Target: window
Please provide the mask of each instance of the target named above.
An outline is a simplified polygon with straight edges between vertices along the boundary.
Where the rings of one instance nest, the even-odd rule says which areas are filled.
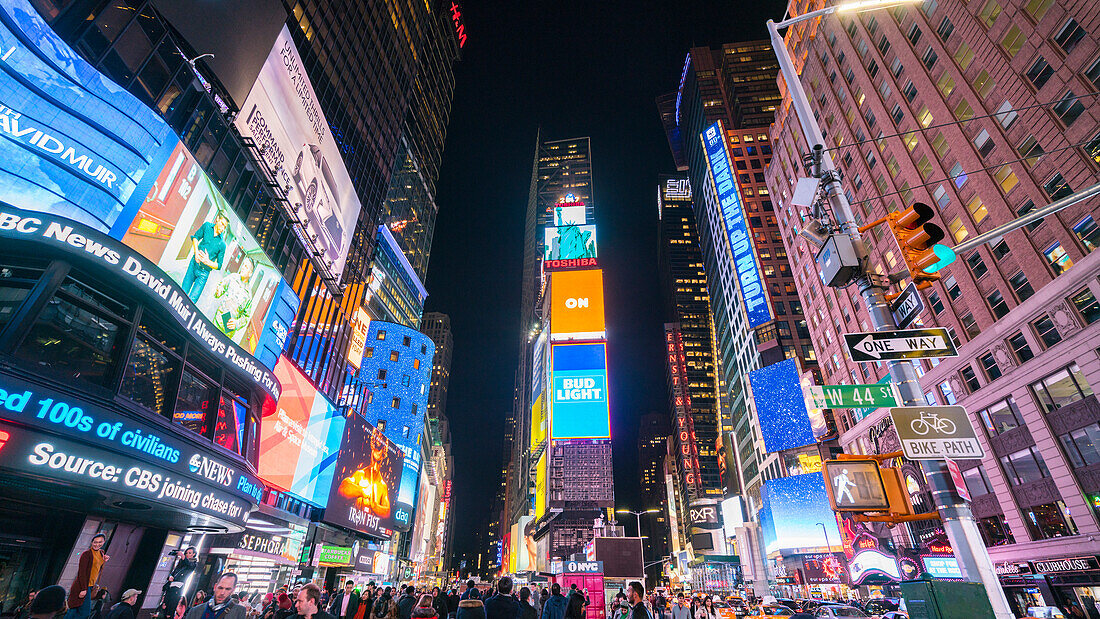
[[[938,315],[944,311],[944,307],[938,293],[934,292],[930,292],[928,296],[929,302],[932,309],[934,313]]]
[[[950,196],[942,183],[934,190],[932,195],[937,204],[941,209],[947,206],[950,202]]]
[[[1061,407],[1079,401],[1088,396],[1092,396],[1093,392],[1077,364],[1073,363],[1068,366],[1029,386],[1035,395],[1041,408],[1047,413],[1051,413]]]
[[[916,165],[920,174],[921,174],[923,180],[927,180],[933,174],[933,169],[926,155],[922,155]]]
[[[1010,276],[1008,280],[1018,300],[1022,302],[1031,297],[1034,293],[1031,285],[1022,271],[1017,271],[1014,275]]]
[[[1098,164],[1100,164],[1100,133],[1098,133],[1082,147],[1088,157]]]
[[[411,336],[404,336],[403,339],[403,345],[407,347],[411,345]]]
[[[996,19],[1002,12],[1002,8],[996,0],[987,0],[987,1],[980,11],[978,17],[980,21],[984,24],[986,28],[990,28]]]
[[[999,260],[1002,259],[1010,253],[1010,249],[1006,241],[1003,237],[995,242],[991,241],[989,244],[991,247],[991,251],[995,259]]]
[[[1028,71],[1026,73],[1028,80],[1033,84],[1036,89],[1041,89],[1054,73],[1054,69],[1049,64],[1042,56],[1039,56]]]
[[[911,25],[911,26],[907,34],[907,38],[914,47],[922,36],[922,32],[916,23]]]
[[[949,381],[943,381],[938,386],[940,392],[944,402],[948,405],[953,405],[957,404],[957,400],[951,387]]]
[[[1029,533],[1034,540],[1050,539],[1065,536],[1076,535],[1078,531],[1072,518],[1064,503],[1060,500],[1053,503],[1044,504],[1023,509],[1024,521]]]
[[[1034,357],[1034,356],[1022,332],[1018,332],[1007,340],[1018,360],[1022,363],[1027,361]]]
[[[391,350],[390,361],[393,362],[397,362],[399,359],[399,351],[395,350]]]
[[[972,393],[980,389],[981,386],[972,367],[968,366],[963,367],[960,371],[960,375],[966,385],[968,391]]]
[[[904,117],[904,112],[899,104],[895,104],[891,111],[891,116],[895,124],[900,124]]]
[[[981,99],[985,99],[996,85],[996,83],[991,77],[987,70],[982,70],[974,81],[974,86]]]
[[[942,283],[949,296],[952,301],[957,301],[961,296],[961,291],[954,276],[953,275],[949,275],[942,280]]]
[[[960,122],[964,122],[974,117],[974,110],[966,99],[961,99],[953,109],[953,114]]]
[[[1070,18],[1063,26],[1055,36],[1053,40],[1068,55],[1084,37],[1086,33],[1074,19]]]
[[[956,62],[962,71],[966,71],[974,59],[975,57],[975,53],[969,45],[964,41],[960,46],[953,56]]]
[[[978,416],[983,422],[990,435],[995,436],[1024,425],[1024,421],[1020,412],[1012,397],[1008,397],[979,412]]]
[[[1015,485],[1019,485],[1036,481],[1049,477],[1049,472],[1042,457],[1034,447],[1029,447],[1000,458],[1008,480]]]
[[[1072,90],[1067,90],[1060,100],[1053,106],[1052,110],[1066,126],[1071,125],[1084,111],[1084,106]]]
[[[1012,24],[1001,39],[1000,44],[1010,58],[1013,58],[1021,49],[1026,39],[1025,35],[1017,25]]]
[[[1100,227],[1097,226],[1092,216],[1086,216],[1073,226],[1072,230],[1084,248],[1086,253],[1090,253],[1095,250],[1100,243]]]
[[[1084,288],[1073,295],[1070,299],[1087,326],[1100,319],[1100,303],[1098,303],[1096,298],[1088,288]]]
[[[1009,193],[1019,182],[1018,178],[1009,164],[1005,164],[997,168],[993,173],[994,180],[997,182],[1001,189],[1005,194]]]
[[[922,56],[922,62],[928,70],[932,70],[938,60],[938,55],[932,46],[929,46]]]
[[[956,243],[961,243],[969,234],[960,217],[956,216],[948,225],[948,229],[952,237]]]
[[[963,472],[964,481],[967,488],[972,497],[978,497],[989,493],[993,491],[991,484],[981,465]]]
[[[982,129],[974,139],[974,143],[980,155],[984,158],[992,151],[995,145],[986,129]]]
[[[413,369],[419,369],[421,364],[421,360],[419,358],[415,358],[413,362]]]
[[[1021,217],[1034,210],[1035,206],[1034,201],[1028,198],[1021,206],[1017,208],[1016,212],[1018,217]],[[1041,218],[1026,225],[1025,228],[1028,232],[1033,231],[1043,222],[1045,218]]]
[[[960,317],[960,318],[964,331],[971,340],[979,335],[980,335],[980,329],[975,320],[972,313],[969,312]]]
[[[377,373],[377,379],[380,380],[385,380],[386,378],[387,372],[386,368],[379,368],[378,372]]]
[[[1063,434],[1058,437],[1072,466],[1077,467],[1089,466],[1100,463],[1100,424],[1094,423],[1086,427]]]
[[[372,347],[367,347],[365,348],[364,349],[364,357],[367,358],[373,358],[374,348]]]
[[[954,27],[951,21],[945,17],[941,22],[940,26],[937,29],[937,35],[942,41],[946,42],[953,31]]]
[[[1073,194],[1073,188],[1067,183],[1061,173],[1055,173],[1044,185],[1044,189],[1052,201],[1055,201]]]
[[[903,95],[907,101],[912,102],[915,97],[918,93],[917,89],[911,80],[908,81],[903,89]]]
[[[937,89],[942,93],[945,98],[951,94],[955,88],[956,84],[954,78],[946,71],[944,71],[937,81]]]
[[[1100,90],[1100,58],[1096,59],[1084,73],[1085,78],[1092,83],[1096,90]]]
[[[1029,167],[1033,167],[1037,163],[1039,159],[1045,152],[1041,145],[1039,145],[1035,137],[1029,134],[1018,146],[1017,150],[1023,159],[1024,163]]]
[[[971,270],[974,275],[975,279],[980,279],[985,276],[988,270],[979,252],[975,252],[966,257],[966,261]]]
[[[1061,337],[1050,318],[1046,315],[1033,322],[1032,327],[1042,343],[1044,348],[1048,348],[1060,342]]]
[[[957,188],[961,188],[967,181],[968,177],[963,170],[961,162],[956,162],[951,168],[948,175],[954,182]]]
[[[918,144],[918,138],[916,132],[908,132],[901,135],[903,142],[908,150],[912,152]]]
[[[996,361],[992,354],[987,352],[979,357],[979,362],[988,380],[992,381],[1003,376]]]
[[[1013,104],[1009,101],[1005,101],[998,109],[994,116],[1003,128],[1007,129],[1014,123],[1018,116]]]
[[[1035,22],[1041,21],[1054,2],[1054,0],[1029,0],[1025,6],[1025,10]]]
[[[386,331],[384,330],[379,330],[376,335],[376,339],[380,341],[385,340],[386,336]]]
[[[988,215],[988,210],[978,195],[975,195],[967,204],[967,209],[975,223],[981,223]],[[965,239],[965,233],[963,237]]]
[[[1015,544],[1016,540],[1012,534],[1003,514],[994,515],[994,516],[978,519],[978,526],[984,542],[987,547],[991,547],[1008,544]]]
[[[400,408],[401,402],[401,398],[396,396],[392,398],[391,404],[391,408],[396,409]]]
[[[1073,266],[1073,261],[1057,241],[1045,249],[1044,254],[1051,266],[1056,276],[1064,272]]]

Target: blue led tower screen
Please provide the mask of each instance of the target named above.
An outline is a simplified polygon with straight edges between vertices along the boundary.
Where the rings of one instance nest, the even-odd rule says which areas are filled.
[[[603,342],[584,344],[555,344],[551,346],[552,371],[551,439],[591,439],[610,438],[609,404],[607,391],[606,346]]]
[[[731,250],[739,287],[746,310],[750,329],[773,320],[753,241],[749,232],[739,189],[731,167],[722,123],[718,120],[701,134],[715,187]]]
[[[801,447],[815,443],[815,438],[801,386],[797,363],[794,359],[789,359],[749,372],[749,378],[766,453]]]
[[[794,476],[766,481],[761,493],[762,507],[760,514],[761,528],[767,554],[781,550],[805,548],[819,548],[827,545],[825,532],[828,531],[828,541],[839,545],[841,538],[835,514],[831,509],[821,473],[808,473]]]
[[[167,124],[149,107],[88,64],[50,29],[27,0],[6,0],[0,4],[0,200],[21,208],[59,215],[106,232],[140,204],[152,181],[149,167],[158,172],[178,140]]]

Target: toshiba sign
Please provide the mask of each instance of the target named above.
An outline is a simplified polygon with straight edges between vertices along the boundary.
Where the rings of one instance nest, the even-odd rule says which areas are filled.
[[[592,340],[603,339],[605,335],[604,303],[602,279],[602,270],[598,269],[572,271],[560,271],[551,273],[550,294],[551,298],[550,331],[552,341],[575,340]]]

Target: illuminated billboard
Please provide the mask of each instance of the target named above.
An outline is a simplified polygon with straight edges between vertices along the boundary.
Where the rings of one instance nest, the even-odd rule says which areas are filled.
[[[537,564],[537,547],[534,537],[534,516],[521,516],[516,526],[518,535],[517,536],[518,547],[515,552],[516,558],[515,572],[521,572],[534,570]]]
[[[761,494],[762,507],[759,516],[766,553],[805,548],[822,548],[827,546],[826,529],[828,540],[838,543],[841,539],[835,513],[831,509],[823,476],[817,472],[765,481]],[[824,531],[819,522],[825,525]]]
[[[582,204],[574,206],[560,206],[554,208],[554,226],[581,226],[587,223],[586,207]]]
[[[555,344],[551,345],[552,371],[551,375],[552,399],[550,416],[551,440],[610,438],[609,402],[607,394],[606,346],[603,342],[586,344]]]
[[[705,130],[700,136],[704,146],[725,227],[740,291],[745,307],[750,328],[754,328],[773,319],[755,248],[748,226],[737,181],[731,168],[725,133],[720,119]]]
[[[604,291],[603,287],[602,270],[592,269],[575,271],[558,271],[550,274],[550,327],[551,339],[555,341],[571,339],[603,339],[605,335]]]
[[[185,293],[222,333],[251,352],[255,351],[264,335],[268,315],[278,292],[280,300],[291,302],[293,312],[285,317],[277,337],[280,350],[298,306],[297,298],[287,285],[280,290],[283,281],[280,270],[268,257],[237,214],[193,156],[182,144],[178,144],[122,238],[123,242],[153,261],[170,278],[182,287]]]
[[[395,529],[397,512],[396,499],[403,469],[403,453],[384,434],[383,430],[368,423],[355,413],[347,420],[347,428],[336,462],[332,485],[324,517],[324,521],[376,536],[389,538]]]
[[[354,368],[359,369],[362,361],[368,329],[371,319],[369,314],[360,307],[356,311],[352,325],[352,332],[347,355],[347,360]]]
[[[546,414],[543,394],[540,393],[536,398],[532,407],[530,431],[530,448],[533,452],[547,437]]]
[[[547,492],[548,476],[548,456],[549,450],[544,450],[536,464],[535,486],[535,490],[533,498],[534,504],[533,511],[536,519],[541,518],[546,511],[548,498]]]
[[[345,419],[338,409],[313,387],[308,378],[285,357],[280,357],[275,369],[276,376],[282,385],[282,395],[276,404],[264,404],[261,428],[258,474],[265,482],[323,508],[328,500],[337,458],[345,428]]]
[[[816,440],[803,393],[796,359],[785,360],[750,372],[749,379],[766,453],[771,453],[813,444]]]
[[[562,260],[597,257],[596,225],[566,225],[558,227],[547,227],[544,231],[544,249],[543,256],[544,260]]]
[[[159,115],[119,85],[93,68],[53,32],[27,0],[6,0],[0,4],[0,200],[21,208],[59,215],[106,233],[128,212],[128,203],[140,202],[150,166],[157,170],[179,139]]]
[[[361,206],[328,122],[323,113],[288,29],[284,25],[234,123],[241,135],[254,140],[265,160],[287,192],[290,203],[296,205],[307,232],[323,252],[324,258],[332,261],[331,271],[337,278],[341,275]]]

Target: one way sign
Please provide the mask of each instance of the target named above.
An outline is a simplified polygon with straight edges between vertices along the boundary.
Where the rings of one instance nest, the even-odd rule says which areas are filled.
[[[851,358],[858,362],[875,362],[879,361],[921,358],[954,357],[959,354],[946,329],[937,327],[932,328],[844,334]]]

